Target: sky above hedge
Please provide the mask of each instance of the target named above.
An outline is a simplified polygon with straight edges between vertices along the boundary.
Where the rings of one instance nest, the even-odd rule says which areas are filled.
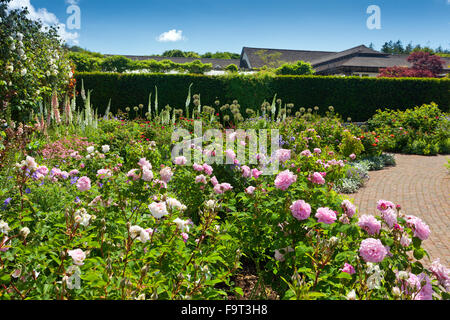
[[[343,50],[362,44],[368,45],[372,42],[379,51],[384,42],[391,40],[402,40],[404,46],[408,43],[427,45],[433,48],[440,46],[450,48],[449,34],[450,28],[450,0],[291,0],[226,0],[129,0],[13,0],[13,6],[24,5],[30,8],[33,18],[43,18],[47,24],[58,24],[62,28],[61,35],[71,44],[76,44],[89,50],[113,54],[134,54],[138,55],[161,54],[164,50],[177,49],[202,53],[206,52],[227,51],[240,53],[243,46],[271,48],[335,51]],[[370,30],[366,23],[371,14],[365,12],[370,5],[378,5],[381,11],[381,29]],[[80,29],[69,29],[67,20],[71,15],[66,11],[72,4],[80,7],[81,17]]]

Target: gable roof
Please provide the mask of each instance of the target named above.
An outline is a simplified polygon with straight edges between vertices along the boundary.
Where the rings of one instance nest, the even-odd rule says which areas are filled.
[[[361,45],[356,47],[345,50],[337,53],[331,54],[315,60],[311,61],[312,66],[318,66],[347,58],[351,58],[355,56],[378,57],[384,57],[390,55],[388,54],[379,52],[369,48],[364,45]]]
[[[252,69],[264,67],[265,63],[261,57],[261,53],[265,55],[279,54],[278,60],[281,61],[291,63],[296,62],[300,60],[307,62],[314,60],[319,59],[334,53],[329,51],[316,51],[298,50],[276,49],[260,48],[244,47],[241,54],[241,68],[247,68]]]

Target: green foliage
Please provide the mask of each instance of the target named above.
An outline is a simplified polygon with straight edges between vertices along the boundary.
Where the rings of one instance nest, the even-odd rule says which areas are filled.
[[[303,61],[298,61],[297,63],[289,64],[288,63],[284,64],[275,71],[277,75],[311,75],[315,73],[315,72],[311,64]]]
[[[194,82],[193,91],[200,93],[205,104],[212,106],[217,99],[226,103],[230,103],[235,99],[239,100],[243,110],[250,108],[256,112],[264,101],[272,101],[275,94],[284,100],[294,104],[293,115],[302,107],[309,108],[316,106],[325,111],[331,104],[336,112],[345,118],[350,117],[355,121],[367,121],[379,108],[399,107],[405,109],[433,101],[437,103],[444,112],[448,111],[450,98],[450,81],[446,79],[377,79],[353,77],[280,76],[274,77],[269,75],[263,76],[237,75],[213,76],[138,74],[77,73],[78,86],[83,78],[86,86],[94,90],[93,104],[99,108],[99,114],[103,113],[110,98],[112,99],[111,109],[113,113],[128,106],[143,104],[147,103],[149,93],[156,84],[162,93],[162,103],[179,108],[185,104],[184,95],[178,92],[187,92],[190,84]],[[367,99],[369,92],[371,98]]]
[[[238,72],[239,69],[238,68],[235,64],[231,64],[229,65],[224,69],[227,71],[234,72]]]
[[[428,105],[424,105],[403,111],[385,110],[378,110],[375,116],[368,122],[370,130],[373,130],[383,135],[387,139],[385,149],[387,151],[429,155],[435,155],[439,153],[448,154],[449,150],[448,146],[450,137],[450,121],[447,113],[442,112],[435,103]]]
[[[64,93],[69,89],[69,82],[73,75],[70,61],[67,57],[67,51],[63,46],[55,28],[44,29],[41,23],[28,18],[28,11],[25,9],[7,10],[7,1],[1,0],[0,5],[0,94],[2,102],[0,106],[0,113],[4,112],[8,122],[11,118],[29,120],[33,111],[37,112],[39,102],[50,103],[50,98],[53,92]]]

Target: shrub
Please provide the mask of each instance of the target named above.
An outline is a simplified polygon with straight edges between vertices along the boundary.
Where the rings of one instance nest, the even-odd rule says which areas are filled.
[[[283,76],[274,77],[269,75],[263,76],[235,75],[217,76],[141,74],[80,73],[76,75],[78,84],[84,79],[85,87],[94,90],[92,101],[97,108],[102,115],[110,98],[112,99],[111,111],[115,113],[119,109],[135,105],[146,104],[150,93],[157,85],[161,105],[169,105],[176,108],[183,108],[185,104],[185,96],[179,92],[188,92],[189,85],[193,83],[192,90],[201,94],[203,104],[212,105],[218,99],[224,103],[230,103],[237,98],[243,110],[252,109],[257,112],[264,101],[272,101],[275,94],[288,103],[294,104],[292,116],[301,108],[312,108],[317,105],[324,115],[330,105],[334,106],[334,111],[345,118],[350,117],[355,121],[366,121],[375,114],[379,108],[400,107],[404,109],[433,101],[440,105],[443,111],[448,111],[448,101],[450,101],[450,81],[446,79],[376,79],[353,77]],[[367,99],[369,92],[371,97]]]
[[[311,64],[303,61],[297,61],[296,63],[290,64],[284,64],[280,67],[275,70],[275,73],[279,75],[311,75],[315,72]]]

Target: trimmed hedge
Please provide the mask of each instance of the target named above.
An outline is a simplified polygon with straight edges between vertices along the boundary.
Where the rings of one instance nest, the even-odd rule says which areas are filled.
[[[111,112],[115,112],[119,109],[131,108],[140,104],[147,106],[149,94],[153,92],[152,100],[154,104],[155,85],[158,89],[158,103],[160,107],[167,105],[184,110],[189,86],[193,82],[192,94],[200,94],[202,105],[214,106],[214,102],[218,99],[223,105],[237,99],[243,111],[247,108],[259,109],[264,100],[271,102],[275,94],[286,103],[295,103],[295,112],[301,107],[310,108],[319,105],[321,113],[327,111],[328,106],[334,106],[334,110],[345,118],[350,117],[355,121],[366,121],[379,109],[389,108],[402,110],[427,103],[436,102],[444,113],[449,111],[450,93],[450,79],[412,78],[380,78],[301,76],[293,76],[261,77],[238,75],[215,76],[176,74],[130,74],[108,73],[77,73],[77,90],[80,91],[82,78],[86,90],[92,90],[91,101],[100,114],[104,113],[110,97],[112,99]]]

